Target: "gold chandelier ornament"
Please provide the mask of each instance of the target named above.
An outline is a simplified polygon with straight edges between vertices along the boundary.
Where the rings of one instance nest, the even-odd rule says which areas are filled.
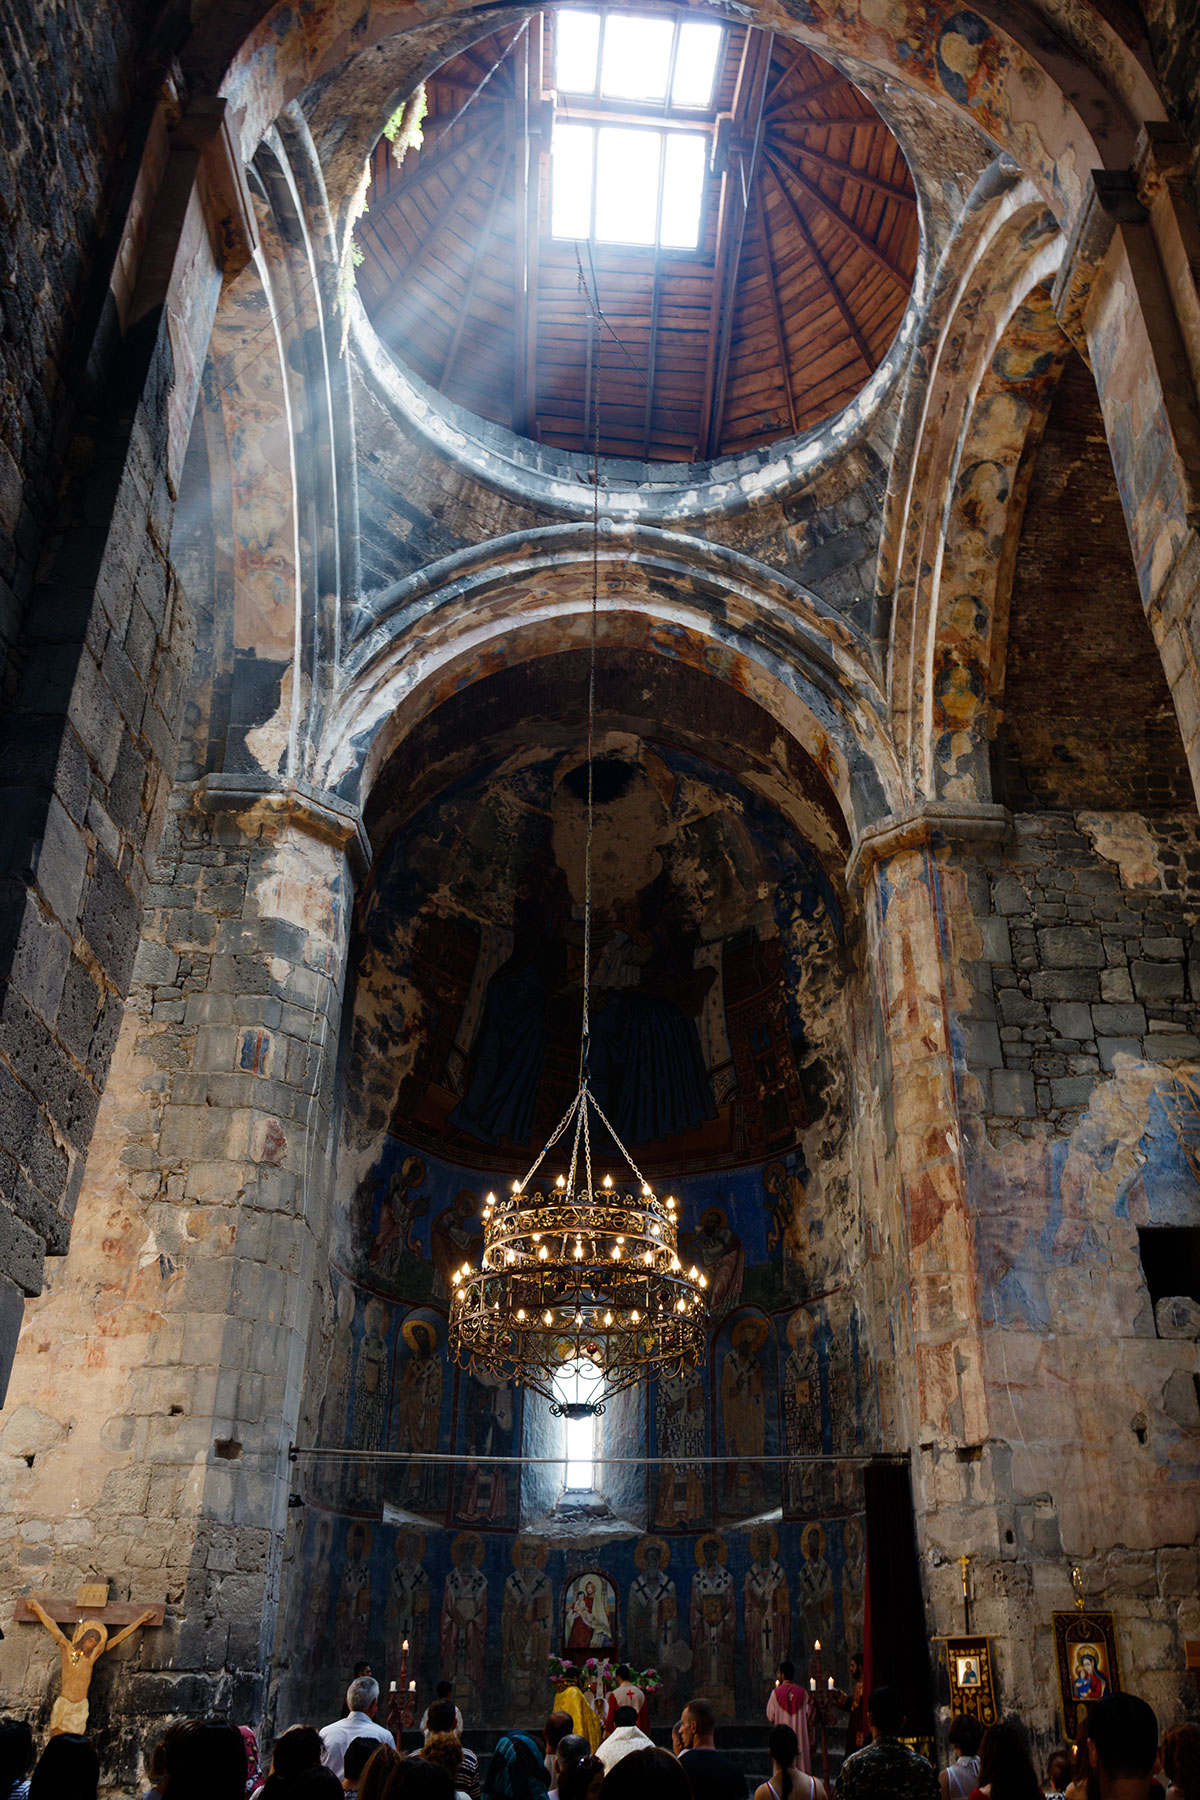
[[[513,1378],[548,1398],[554,1413],[602,1411],[605,1398],[651,1375],[677,1374],[699,1363],[704,1350],[707,1277],[694,1266],[685,1269],[678,1255],[676,1199],[660,1200],[637,1170],[593,1096],[585,1073],[574,1100],[528,1174],[500,1201],[489,1193],[483,1212],[484,1244],[479,1270],[465,1262],[452,1276],[450,1347],[459,1365]],[[616,1187],[608,1174],[598,1187],[593,1184],[589,1114],[592,1110],[610,1134],[634,1177],[631,1184]],[[577,1407],[559,1399],[555,1381],[578,1365],[590,1365],[598,1379],[601,1399]],[[536,1179],[543,1159],[574,1123],[568,1172],[553,1183]]]
[[[678,1253],[678,1219],[675,1198],[659,1199],[638,1170],[590,1089],[588,1069],[591,954],[595,694],[599,574],[599,399],[593,387],[591,635],[587,719],[587,772],[581,1046],[578,1092],[527,1174],[501,1201],[488,1194],[483,1213],[483,1250],[479,1269],[466,1262],[452,1275],[449,1329],[450,1351],[460,1366],[522,1383],[548,1398],[555,1414],[600,1413],[607,1397],[651,1376],[678,1375],[700,1363],[706,1342],[706,1276],[694,1266],[684,1269]],[[591,1113],[604,1127],[633,1179],[615,1187],[609,1174],[598,1187],[593,1182]],[[568,1170],[552,1181],[537,1174],[547,1156],[571,1132]],[[571,1373],[588,1373],[588,1400],[564,1401],[558,1391]],[[579,264],[580,287],[598,330],[605,324]]]

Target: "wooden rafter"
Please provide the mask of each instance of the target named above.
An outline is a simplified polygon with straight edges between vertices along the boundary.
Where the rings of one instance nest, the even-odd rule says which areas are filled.
[[[406,269],[412,269],[421,261],[441,232],[458,212],[476,179],[487,172],[493,160],[495,147],[494,142],[485,160],[476,164],[461,184],[453,189],[424,230],[414,250],[405,257]],[[392,294],[381,309],[380,320],[400,315],[411,296],[408,286],[397,285]]]
[[[777,101],[766,114],[769,122],[776,117],[783,107],[798,108],[808,104],[843,86],[849,85],[848,78],[836,72],[830,77],[792,94],[784,100]]]
[[[784,70],[771,85],[765,97],[764,111],[769,113],[776,99],[780,95],[797,68],[806,51],[804,46],[798,46]]]
[[[711,459],[719,445],[727,384],[736,293],[747,219],[763,143],[765,126],[765,99],[774,44],[774,34],[747,31],[733,108],[733,137],[750,146],[748,154],[737,152],[741,166],[733,183],[728,169],[723,177],[722,194],[725,237],[718,244],[718,259],[714,274],[714,297],[706,368],[707,378],[701,434],[702,455]]]
[[[766,219],[761,186],[755,189],[755,208],[757,229],[767,274],[767,284],[775,337],[792,432],[796,432],[798,427],[785,334],[778,294],[778,287]]]
[[[501,128],[501,121],[490,119],[481,123],[457,144],[440,148],[427,157],[422,152],[410,174],[406,166],[403,180],[392,188],[384,198],[383,205],[390,206],[427,180],[464,151],[472,147],[486,137],[497,135]]]
[[[800,208],[781,180],[771,159],[771,174],[811,259],[836,305],[846,327],[869,373],[875,368],[868,345],[849,306],[815,241]]]
[[[816,163],[819,167],[840,178],[851,181],[888,199],[910,206],[916,206],[916,197],[911,188],[897,187],[879,177],[801,145],[787,145],[797,156],[806,161]]]
[[[774,123],[771,128],[776,131],[796,129],[806,131],[843,127],[890,130],[886,122],[880,117],[855,114],[815,115],[809,118],[796,118]]]
[[[450,379],[466,328],[484,255],[491,238],[499,208],[504,196],[507,170],[502,167],[497,176],[483,226],[477,240],[453,335],[442,368],[437,385],[444,390]]]
[[[784,161],[774,149],[768,146],[764,152],[776,176],[778,185],[783,186],[779,178],[784,173],[798,184],[832,221],[851,238],[900,286],[907,292],[912,281],[896,266],[855,221],[851,219],[814,183],[792,164]]]

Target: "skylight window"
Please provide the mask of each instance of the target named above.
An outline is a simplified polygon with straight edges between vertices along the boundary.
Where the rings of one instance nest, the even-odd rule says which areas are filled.
[[[551,235],[645,248],[697,249],[703,232],[705,183],[713,126],[714,89],[725,35],[722,26],[661,16],[570,10],[555,14],[555,78],[559,99],[552,145]],[[630,110],[646,112],[644,126],[629,117]]]
[[[714,82],[724,35],[721,25],[617,12],[606,14],[569,10],[556,14],[555,80],[559,93],[660,104],[702,110],[712,105]]]

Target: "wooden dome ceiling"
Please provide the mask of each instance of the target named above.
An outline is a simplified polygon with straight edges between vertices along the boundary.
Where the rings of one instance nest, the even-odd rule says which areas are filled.
[[[649,126],[664,118],[665,106],[554,95],[554,12],[482,38],[429,77],[423,143],[397,166],[391,145],[382,138],[373,156],[368,211],[357,228],[359,289],[379,337],[403,364],[457,404],[544,445],[590,451],[596,406],[601,454],[650,461],[700,461],[769,443],[827,420],[859,392],[890,346],[909,296],[918,247],[917,205],[907,164],[892,132],[852,83],[803,47],[754,28],[724,26],[710,105],[691,118],[707,135],[709,159],[697,249],[648,248],[550,235],[551,143],[554,119]]]

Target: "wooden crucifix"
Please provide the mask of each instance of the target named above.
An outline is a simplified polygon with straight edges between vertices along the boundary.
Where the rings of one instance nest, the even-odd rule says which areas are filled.
[[[107,1583],[80,1586],[74,1603],[51,1596],[24,1598],[17,1602],[15,1622],[39,1622],[48,1629],[61,1650],[61,1690],[53,1705],[49,1735],[86,1732],[88,1720],[88,1691],[94,1666],[100,1657],[145,1625],[162,1624],[166,1610],[163,1603],[147,1605],[131,1602],[108,1603]],[[68,1638],[60,1627],[74,1624],[74,1634]],[[109,1626],[124,1627],[110,1637]]]

